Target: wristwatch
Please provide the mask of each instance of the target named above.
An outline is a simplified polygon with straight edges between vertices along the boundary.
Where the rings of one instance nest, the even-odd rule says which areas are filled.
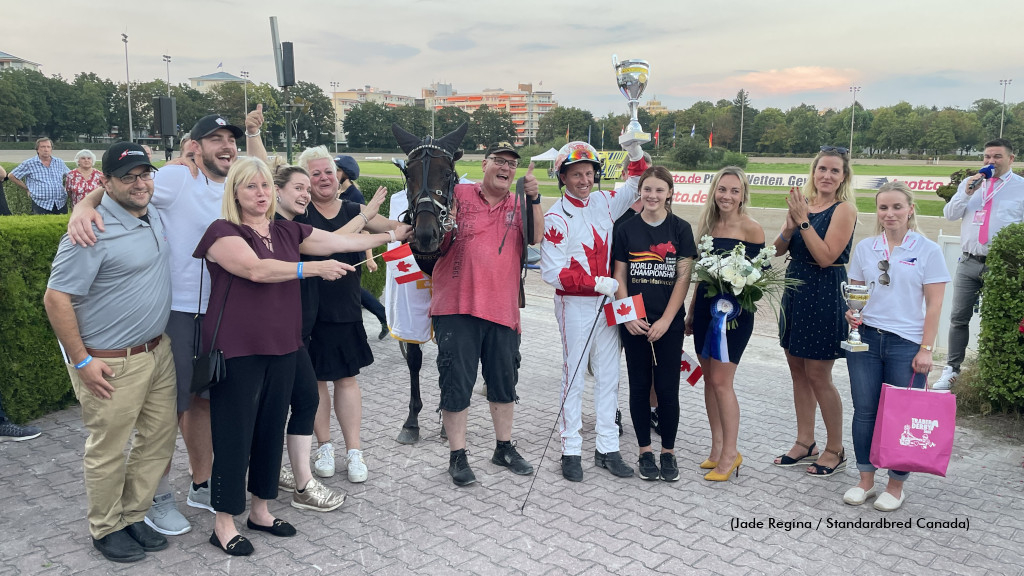
[[[930,345],[926,345],[922,344],[920,347],[920,348],[930,352],[933,351],[934,346]]]
[[[805,221],[801,223],[800,222],[799,227],[801,231],[806,230],[810,228],[810,224],[809,221]]]

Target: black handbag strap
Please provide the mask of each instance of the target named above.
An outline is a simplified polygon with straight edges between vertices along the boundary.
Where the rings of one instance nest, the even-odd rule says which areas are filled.
[[[230,287],[234,277],[233,275],[229,275],[229,280],[218,316],[214,331],[209,348],[212,352],[214,348],[226,304],[227,299],[230,291]],[[202,283],[202,270],[201,268],[199,299],[197,306],[196,318],[199,317],[201,309]],[[205,258],[201,262],[201,266],[205,266]],[[197,346],[196,354],[200,353]]]

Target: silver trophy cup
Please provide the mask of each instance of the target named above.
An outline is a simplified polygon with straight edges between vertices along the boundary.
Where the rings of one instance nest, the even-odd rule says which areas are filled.
[[[857,319],[860,319],[862,311],[868,302],[874,282],[869,285],[854,285],[841,282],[841,292],[845,301],[853,312],[853,316]],[[869,350],[869,346],[861,341],[861,337],[858,329],[854,328],[851,331],[847,340],[841,343],[841,348],[850,352],[860,352]]]
[[[637,113],[639,106],[639,99],[648,84],[648,77],[650,70],[650,66],[646,60],[627,60],[619,62],[617,55],[613,55],[613,64],[616,74],[616,81],[621,93],[627,98],[631,119],[624,132],[619,139],[620,144],[624,145],[630,142],[637,141],[642,143],[651,141],[651,134],[644,132],[637,118]]]

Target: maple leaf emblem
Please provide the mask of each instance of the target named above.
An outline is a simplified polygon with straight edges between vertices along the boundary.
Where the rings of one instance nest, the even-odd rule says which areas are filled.
[[[691,370],[691,366],[688,361],[683,360],[681,362],[681,372],[688,372]]]
[[[622,303],[617,310],[617,314],[621,316],[626,316],[632,311],[632,307],[628,306],[624,303]]]
[[[411,269],[411,265],[408,263],[404,261],[399,261],[396,266],[399,271],[403,273],[407,272]]]
[[[617,190],[613,189],[609,191],[609,193],[610,197],[614,198],[617,192]]]
[[[553,227],[551,227],[544,235],[544,239],[552,244],[557,245],[561,243],[564,239],[564,235]]]

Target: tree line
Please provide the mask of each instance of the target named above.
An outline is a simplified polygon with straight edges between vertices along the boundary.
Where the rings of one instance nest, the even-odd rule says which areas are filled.
[[[979,151],[986,141],[999,136],[1002,103],[993,99],[978,99],[967,109],[914,106],[906,102],[867,110],[859,104],[839,110],[830,109],[820,110],[809,104],[801,104],[784,111],[773,107],[759,109],[752,105],[748,92],[739,91],[734,100],[698,101],[687,109],[653,115],[641,108],[638,118],[645,130],[653,134],[660,126],[660,148],[679,146],[707,148],[709,137],[713,131],[713,145],[731,151],[740,151],[742,109],[742,152],[769,155],[799,155],[816,153],[821,145],[849,146],[852,113],[854,125],[853,151],[868,156],[910,154],[937,156],[948,155],[966,155]],[[595,117],[588,111],[572,107],[557,107],[542,118],[538,135],[539,143],[564,141],[567,126],[571,139],[590,139],[592,144],[599,145],[599,134],[604,133],[606,147],[616,147],[617,137],[629,119],[625,114]],[[1002,136],[1012,141],[1016,149],[1024,148],[1024,102],[1006,105]],[[645,148],[655,148],[654,140]]]
[[[968,108],[914,106],[906,102],[868,110],[861,106],[820,110],[808,103],[784,110],[772,107],[757,109],[745,91],[739,91],[733,100],[699,101],[686,109],[653,115],[642,108],[638,114],[642,126],[652,134],[660,128],[659,148],[674,147],[680,162],[706,149],[711,132],[715,148],[767,155],[812,155],[822,144],[849,145],[851,118],[854,114],[854,153],[867,156],[914,154],[934,156],[953,155],[963,156],[978,152],[986,141],[999,136],[1002,105],[997,99],[978,99]],[[56,140],[91,139],[128,133],[128,104],[125,84],[82,72],[70,80],[29,70],[0,71],[0,138],[22,140],[45,134]],[[470,151],[495,141],[516,139],[515,126],[508,112],[482,106],[472,114],[452,107],[437,110],[362,102],[348,112],[343,123],[350,149],[391,149],[397,147],[389,126],[397,122],[412,133],[443,135],[465,121],[471,126],[463,147]],[[629,119],[625,113],[598,117],[579,107],[557,106],[540,119],[537,137],[524,143],[542,149],[564,145],[566,139],[588,140],[597,147],[616,148],[618,135]],[[184,83],[169,88],[177,103],[178,124],[184,134],[201,116],[215,112],[241,126],[245,112],[245,91],[240,83],[221,83],[204,94]],[[301,81],[289,90],[299,107],[295,109],[293,131],[297,146],[330,144],[334,141],[335,117],[330,97],[317,85]],[[263,104],[267,146],[278,147],[284,142],[285,98],[283,91],[267,83],[248,85],[248,108]],[[158,79],[147,82],[132,82],[132,122],[137,136],[148,136],[153,126],[153,98],[167,94],[167,82]],[[1024,148],[1024,102],[1006,105],[1002,133],[1018,149]]]

